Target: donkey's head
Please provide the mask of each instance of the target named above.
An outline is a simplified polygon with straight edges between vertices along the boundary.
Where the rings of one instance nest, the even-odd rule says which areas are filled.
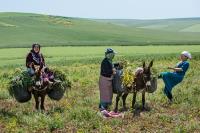
[[[153,65],[153,59],[147,67],[144,61],[143,66],[143,80],[147,87],[151,86],[151,81],[150,83],[151,77],[151,69],[150,69]]]
[[[35,73],[35,85],[37,88],[41,88],[42,85],[41,80],[41,70],[37,70]]]

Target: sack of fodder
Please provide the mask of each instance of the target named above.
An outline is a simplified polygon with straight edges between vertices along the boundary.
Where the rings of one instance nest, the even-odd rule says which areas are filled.
[[[112,85],[113,89],[113,93],[117,93],[116,94],[120,92],[124,92],[124,89],[122,83],[122,78],[123,70],[116,70],[116,74],[113,76]]]
[[[61,99],[63,97],[67,87],[64,85],[66,83],[62,82],[58,82],[54,84],[53,84],[48,93],[48,96],[53,100],[57,100],[57,101]]]
[[[53,69],[54,77],[55,81],[51,87],[49,88],[48,95],[52,100],[57,100],[57,101],[61,99],[64,95],[68,87],[69,88],[71,87],[71,83],[66,77],[65,73],[62,71],[57,69]]]
[[[152,93],[156,91],[157,89],[157,78],[155,77],[153,77],[150,82],[151,82],[151,86],[147,88],[147,92],[150,93]]]
[[[23,71],[17,76],[16,76],[11,80],[9,90],[9,94],[13,97],[19,102],[21,103],[28,102],[31,98],[31,92],[28,91],[28,87],[32,85],[32,79],[29,75],[27,71]]]

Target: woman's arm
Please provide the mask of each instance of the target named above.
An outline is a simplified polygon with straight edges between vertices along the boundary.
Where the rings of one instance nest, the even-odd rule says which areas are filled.
[[[181,68],[176,68],[178,67],[172,68],[174,67],[168,67],[168,69],[175,70],[173,71],[180,72],[184,70]]]
[[[28,53],[26,57],[26,67],[32,67],[32,57],[31,53]]]

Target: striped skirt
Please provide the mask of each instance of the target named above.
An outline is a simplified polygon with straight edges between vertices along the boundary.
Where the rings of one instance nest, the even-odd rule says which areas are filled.
[[[112,78],[104,77],[105,76],[100,76],[99,81],[100,98],[100,103],[105,104],[111,104],[112,102],[113,93],[112,82]]]

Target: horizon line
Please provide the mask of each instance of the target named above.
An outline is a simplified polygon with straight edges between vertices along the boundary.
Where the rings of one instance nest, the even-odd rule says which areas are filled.
[[[65,16],[54,14],[41,13],[27,12],[9,12],[5,11],[7,12],[1,12],[0,10],[0,13],[13,13],[30,14],[41,15],[56,16],[62,17],[75,18],[86,19],[101,20],[163,20],[178,19],[200,19],[200,16],[186,17],[173,17],[169,18],[171,17],[163,18],[106,18],[90,17],[83,17],[69,16]]]

